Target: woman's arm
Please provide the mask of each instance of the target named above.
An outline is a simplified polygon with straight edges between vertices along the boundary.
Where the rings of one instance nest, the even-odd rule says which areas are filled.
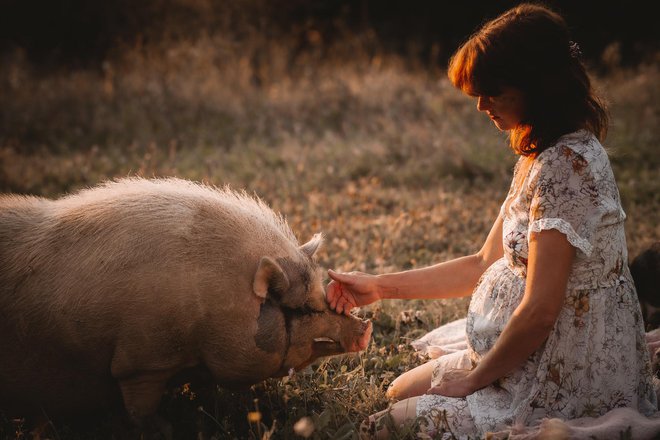
[[[538,349],[547,338],[555,324],[564,303],[567,284],[575,254],[575,249],[568,241],[564,234],[553,229],[531,234],[530,239],[527,282],[523,299],[491,350],[473,371],[461,373],[456,372],[446,378],[440,385],[429,390],[429,392],[454,397],[463,397],[490,384],[522,364],[532,353]]]
[[[433,299],[465,296],[471,293],[480,277],[489,266],[503,255],[502,240],[502,218],[498,217],[491,229],[481,250],[476,254],[459,258],[424,268],[377,276],[354,272],[346,274],[340,274],[333,271],[328,272],[332,280],[326,290],[326,298],[331,308],[340,313],[349,313],[351,308],[368,304],[381,299]]]
[[[475,254],[459,258],[424,268],[377,276],[381,299],[431,299],[461,297],[470,295],[483,272],[493,263],[503,255],[502,240],[502,219],[498,216],[485,242],[480,251]]]

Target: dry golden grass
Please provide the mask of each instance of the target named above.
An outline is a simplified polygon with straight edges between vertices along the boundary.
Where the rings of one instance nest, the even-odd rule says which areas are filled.
[[[326,56],[326,61],[317,63],[313,53],[288,65],[286,47],[270,45],[257,68],[241,47],[209,37],[192,45],[180,44],[164,50],[131,47],[99,71],[53,72],[45,75],[34,72],[20,54],[0,67],[0,86],[4,93],[0,122],[0,189],[53,197],[107,179],[128,175],[175,176],[241,188],[256,193],[284,215],[302,242],[321,230],[328,238],[319,258],[323,267],[379,273],[423,266],[476,251],[487,234],[507,189],[514,158],[502,136],[474,108],[474,102],[452,89],[441,73],[410,69],[398,58],[357,52],[354,58]],[[465,315],[467,300],[441,301],[393,301],[368,307],[358,313],[373,318],[375,330],[372,344],[363,353],[319,361],[311,369],[282,380],[268,380],[243,393],[220,390],[209,394],[186,388],[172,389],[160,411],[172,422],[177,438],[193,438],[199,433],[220,438],[296,438],[293,425],[306,416],[298,429],[314,427],[312,438],[356,438],[356,428],[365,416],[388,406],[384,391],[394,377],[422,362],[407,343],[433,327]],[[610,101],[613,119],[608,145],[628,216],[627,233],[631,257],[660,237],[660,197],[658,141],[658,66],[644,66],[632,71],[619,70],[596,83]],[[55,424],[54,439],[108,438],[108,421],[102,416],[74,425]],[[20,438],[21,425],[7,420],[0,424],[0,438]],[[402,430],[396,438],[415,438],[411,427]],[[409,321],[403,311],[419,311],[418,319]]]

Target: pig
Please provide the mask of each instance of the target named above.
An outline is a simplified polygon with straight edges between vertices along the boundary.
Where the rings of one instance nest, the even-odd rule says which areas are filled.
[[[371,336],[372,322],[331,312],[324,299],[323,276],[314,256],[322,242],[320,233],[301,246],[285,220],[258,198],[227,188],[219,188],[176,178],[157,179],[123,178],[54,200],[31,196],[0,195],[0,409],[9,414],[46,413],[50,418],[122,403],[131,420],[138,423],[154,415],[170,378],[189,368],[204,368],[221,387],[240,388],[305,367],[319,357],[365,350]]]

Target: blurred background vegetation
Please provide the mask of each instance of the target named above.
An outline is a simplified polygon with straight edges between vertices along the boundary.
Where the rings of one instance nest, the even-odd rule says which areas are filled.
[[[328,237],[319,257],[323,267],[383,272],[427,265],[476,251],[487,234],[507,190],[515,157],[506,145],[506,137],[475,109],[475,102],[452,88],[444,76],[448,57],[479,25],[514,5],[515,1],[476,2],[332,0],[145,0],[138,2],[126,0],[0,0],[0,191],[55,197],[104,180],[129,175],[176,176],[249,190],[283,213],[302,242],[320,230]],[[407,343],[433,327],[465,315],[466,300],[389,302],[360,310],[375,321],[374,343],[364,353],[322,361],[292,379],[267,381],[244,393],[192,391],[177,384],[160,410],[173,424],[177,438],[207,437],[226,438],[295,438],[292,425],[303,416],[311,417],[315,438],[356,438],[355,428],[365,415],[387,407],[384,391],[392,378],[421,362]],[[631,257],[660,238],[659,120],[660,108],[658,28],[648,2],[547,1],[567,18],[600,94],[608,101],[613,123],[606,141],[628,217],[626,229]],[[54,438],[109,438],[107,420],[102,418],[54,425]],[[0,421],[0,438],[21,438],[24,423],[20,419]],[[412,429],[400,432],[397,438],[413,438]]]
[[[120,45],[134,45],[137,41],[160,44],[164,42],[197,40],[209,35],[223,35],[237,42],[252,40],[257,44],[269,41],[289,41],[293,57],[314,46],[324,50],[360,35],[368,39],[361,44],[373,51],[394,52],[426,65],[444,67],[446,60],[460,42],[485,21],[521,2],[508,0],[453,2],[414,0],[405,2],[364,0],[236,0],[231,2],[219,0],[108,0],[101,2],[85,0],[2,0],[1,35],[3,47],[18,46],[28,50],[31,60],[53,65],[93,65],[101,62]],[[549,0],[545,3],[564,15],[573,29],[574,38],[591,57],[598,56],[612,42],[620,43],[624,64],[634,64],[648,58],[649,50],[657,46],[657,28],[654,15],[648,10],[649,2],[633,0],[624,4],[614,2]]]

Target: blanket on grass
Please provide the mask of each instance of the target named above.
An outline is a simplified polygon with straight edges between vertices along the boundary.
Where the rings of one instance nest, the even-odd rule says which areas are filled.
[[[634,409],[630,408],[617,408],[597,418],[589,417],[571,420],[545,419],[533,426],[512,426],[509,430],[492,433],[488,438],[493,440],[504,439],[514,440],[551,439],[571,439],[580,440],[628,438],[638,440],[652,440],[660,438],[660,411],[650,417],[646,417]],[[420,339],[415,340],[411,344],[416,351],[424,357],[435,358],[468,348],[465,334],[466,320],[463,318],[444,325],[428,333]],[[660,364],[660,328],[646,334],[649,350],[655,371],[658,371]],[[660,402],[660,380],[654,378],[656,389]]]

